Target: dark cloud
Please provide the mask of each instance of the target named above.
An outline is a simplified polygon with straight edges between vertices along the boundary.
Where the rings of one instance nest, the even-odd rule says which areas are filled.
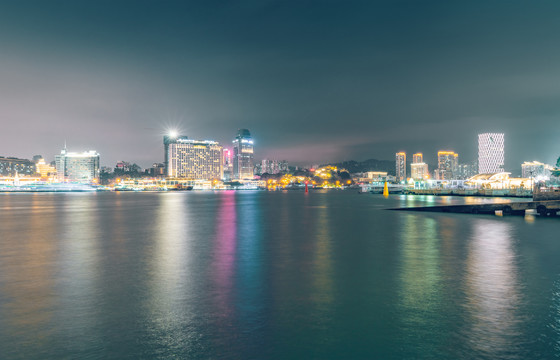
[[[433,163],[437,149],[457,150],[464,162],[476,158],[476,133],[487,131],[506,132],[506,165],[515,170],[520,162],[534,159],[551,162],[560,154],[558,122],[560,90],[560,48],[556,45],[560,28],[560,5],[555,2],[497,1],[446,2],[424,1],[247,1],[243,2],[105,1],[4,2],[0,7],[0,85],[2,133],[0,155],[30,156],[39,152],[51,159],[66,139],[72,150],[95,149],[101,153],[103,164],[112,165],[120,158],[146,165],[162,159],[161,134],[169,127],[178,127],[189,137],[214,139],[229,145],[238,128],[250,128],[255,138],[259,157],[283,158],[301,163],[373,158],[392,159],[396,150],[423,151]]]

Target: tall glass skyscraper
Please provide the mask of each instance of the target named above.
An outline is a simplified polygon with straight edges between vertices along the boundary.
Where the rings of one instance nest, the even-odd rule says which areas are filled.
[[[248,129],[240,129],[236,137],[233,142],[233,175],[234,179],[253,179],[253,170],[254,166],[253,161],[253,140]]]
[[[479,174],[483,174],[503,172],[504,170],[504,133],[484,133],[478,135],[478,170]]]

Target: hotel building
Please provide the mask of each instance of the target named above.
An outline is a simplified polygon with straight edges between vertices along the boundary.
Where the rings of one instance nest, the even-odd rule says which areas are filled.
[[[189,139],[185,136],[164,136],[165,159],[166,175],[171,178],[178,178],[200,180],[211,180],[223,178],[223,148],[219,143],[209,140],[193,140]]]
[[[72,181],[84,183],[89,183],[99,181],[99,167],[100,155],[96,151],[76,152],[68,152],[66,148],[64,148],[59,155],[55,156],[56,171],[57,175],[57,180],[61,182],[68,181]]]

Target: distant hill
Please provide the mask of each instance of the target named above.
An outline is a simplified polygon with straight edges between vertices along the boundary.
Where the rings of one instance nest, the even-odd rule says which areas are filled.
[[[324,164],[335,166],[339,168],[343,168],[347,170],[351,173],[355,173],[371,171],[379,171],[386,172],[390,175],[395,175],[395,160],[385,160],[369,159],[361,162],[352,160],[339,163],[331,164]]]

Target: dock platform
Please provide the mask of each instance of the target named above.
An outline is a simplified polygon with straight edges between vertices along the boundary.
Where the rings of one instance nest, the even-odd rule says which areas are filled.
[[[455,213],[484,214],[494,214],[498,211],[501,211],[503,215],[524,215],[527,210],[535,210],[540,216],[556,216],[560,208],[560,200],[549,200],[547,201],[513,202],[503,203],[474,204],[464,205],[447,205],[437,206],[415,207],[389,209],[389,210],[406,211],[434,212]]]

